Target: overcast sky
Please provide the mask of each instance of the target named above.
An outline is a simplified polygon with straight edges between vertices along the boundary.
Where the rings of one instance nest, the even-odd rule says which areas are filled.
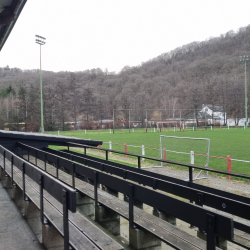
[[[95,68],[100,68],[104,70],[119,72],[125,65],[135,66],[159,55],[194,41],[202,41],[210,37],[215,37],[225,33],[230,30],[236,31],[240,28],[250,24],[250,0],[244,0],[28,0],[14,28],[0,54],[0,67],[9,66],[24,69],[39,69],[39,45],[35,43],[35,34],[46,37],[46,44],[42,48],[42,59],[43,69],[53,71],[80,71]]]

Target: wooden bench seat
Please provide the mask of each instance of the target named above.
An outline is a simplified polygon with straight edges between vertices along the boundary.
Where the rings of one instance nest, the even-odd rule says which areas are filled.
[[[134,209],[134,222],[140,227],[148,231],[159,238],[161,240],[176,249],[185,250],[189,250],[206,249],[206,242],[185,232],[181,230],[175,226],[167,222],[136,207]],[[126,219],[129,219],[129,212],[128,203],[102,190],[98,189],[98,202],[116,212],[120,215]],[[93,199],[94,199],[94,186],[80,179],[76,178],[75,181],[75,185],[77,190]],[[72,181],[72,176],[61,170],[59,170],[59,179],[68,184],[71,185]],[[46,164],[47,172],[56,177],[56,169],[52,165]],[[44,169],[44,162],[38,159],[37,160],[37,165],[42,169]],[[35,163],[35,158],[29,155],[29,161]],[[24,156],[25,158],[28,156]]]
[[[76,249],[99,249],[118,250],[123,249],[123,247],[107,235],[100,229],[94,225],[91,221],[81,215],[77,212],[72,214],[69,210],[69,228],[70,244]],[[44,209],[45,215],[49,220],[52,225],[58,230],[61,235],[63,235],[63,226],[62,205],[54,198],[44,191]],[[35,205],[39,210],[40,204],[39,185],[32,180],[28,177],[26,177],[26,193],[29,198]],[[14,166],[14,181],[19,188],[22,189],[22,173],[19,169]],[[11,167],[10,163],[6,158],[6,171],[10,177],[11,174]]]

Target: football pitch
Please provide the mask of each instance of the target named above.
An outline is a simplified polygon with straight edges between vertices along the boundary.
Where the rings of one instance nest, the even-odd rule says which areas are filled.
[[[121,144],[127,143],[128,147],[128,153],[142,154],[141,148],[129,146],[129,145],[140,146],[144,145],[146,147],[145,152],[147,156],[159,157],[159,150],[153,150],[155,149],[159,149],[160,145],[160,135],[184,137],[202,138],[206,138],[210,139],[210,156],[213,156],[225,158],[229,155],[234,159],[250,161],[250,128],[246,129],[240,128],[231,128],[229,129],[225,128],[221,129],[217,128],[212,130],[209,127],[206,131],[199,128],[195,131],[192,130],[180,131],[153,132],[152,128],[146,134],[143,129],[136,129],[134,132],[126,130],[116,130],[114,134],[107,130],[93,131],[88,130],[85,135],[85,131],[60,131],[60,135],[67,136],[73,136],[86,139],[96,140],[100,140],[104,142],[109,142]],[[250,163],[234,161],[232,161],[232,171],[241,173],[250,174]],[[223,170],[227,170],[227,160],[224,159],[209,157],[209,167]],[[167,159],[182,162],[190,162],[190,155],[186,156],[179,154],[171,155],[171,159],[169,157],[169,153],[167,153]],[[112,149],[117,150],[124,151],[124,145],[112,144]],[[204,165],[196,158],[200,158],[195,156],[195,164],[200,165]],[[109,147],[109,143],[104,143],[102,147],[107,148]],[[49,132],[49,134],[57,134],[57,132]]]

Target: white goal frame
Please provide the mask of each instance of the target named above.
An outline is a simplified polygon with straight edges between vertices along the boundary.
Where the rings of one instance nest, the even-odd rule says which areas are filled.
[[[161,127],[157,125],[160,124],[172,124],[176,125],[171,128],[177,128],[178,127],[177,124],[178,126],[178,121],[163,121],[159,122],[156,122],[157,128],[163,128],[161,125]]]
[[[206,167],[210,166],[209,165],[209,161],[210,143],[210,139],[206,138],[202,138],[184,137],[172,136],[160,135],[160,155],[161,159],[163,159],[163,155],[162,140],[163,137],[168,138],[174,138],[188,140],[200,140],[207,141],[208,144],[207,149],[207,162],[205,166]],[[201,170],[193,179],[193,180],[202,179],[207,179],[208,177],[208,171],[206,171],[206,176],[204,177],[199,177],[201,174],[203,170]],[[190,164],[194,164],[194,152],[192,151],[190,151],[190,158],[192,163]],[[167,149],[165,150],[170,152],[177,153],[182,153],[189,154],[186,152],[182,152],[172,151]],[[162,163],[161,164],[162,166]]]

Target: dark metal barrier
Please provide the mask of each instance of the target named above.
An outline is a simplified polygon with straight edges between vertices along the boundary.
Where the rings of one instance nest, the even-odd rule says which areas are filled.
[[[70,160],[63,158],[51,153],[42,151],[20,143],[18,143],[18,146],[27,151],[32,155],[41,159],[46,159],[52,163],[56,164],[56,168],[62,167],[71,171],[72,173],[72,185],[76,174],[87,177],[95,183],[94,188],[95,200],[96,204],[98,202],[97,189],[97,183],[99,183],[124,194],[129,197],[129,223],[131,227],[135,225],[134,220],[133,206],[134,198],[153,207],[157,207],[162,211],[171,214],[176,217],[207,232],[208,241],[207,242],[207,249],[210,250],[215,249],[215,236],[217,235],[231,241],[233,240],[233,220],[227,217],[210,211],[201,207],[166,195],[136,184],[132,184],[127,181],[87,167],[86,165],[93,166],[101,170],[107,167],[110,168],[115,168],[110,165],[91,160],[85,160],[84,165],[79,164],[71,161],[77,161],[78,158],[72,155]],[[197,196],[197,190],[192,190],[184,191],[188,189],[172,183],[164,182],[163,181],[139,174],[135,174],[129,171],[123,171],[123,178],[127,179],[129,175],[130,178],[138,182],[152,187],[156,189],[162,186],[170,187],[170,189],[179,188],[179,192],[193,192],[193,195]],[[116,168],[117,173],[121,171],[121,169]],[[221,204],[221,200],[216,201]]]
[[[140,160],[141,158],[148,159],[154,161],[176,165],[186,167],[189,169],[189,180],[193,180],[192,168],[193,169],[203,170],[205,171],[217,173],[225,175],[229,175],[242,178],[249,179],[250,179],[250,175],[238,173],[237,172],[225,171],[217,169],[214,169],[191,164],[178,162],[174,161],[161,159],[143,155],[136,154],[125,152],[114,150],[107,149],[103,148],[98,148],[87,145],[68,142],[68,151],[70,146],[75,147],[84,148],[84,153],[86,156],[86,149],[88,148],[97,150],[101,150],[106,152],[106,160],[108,160],[107,153],[108,152],[112,152],[114,153],[126,155],[136,157],[138,158],[138,166],[139,170],[141,168],[140,164]]]
[[[64,249],[67,250],[69,249],[69,235],[68,212],[69,209],[72,213],[76,212],[76,191],[70,187],[59,181],[50,175],[40,169],[35,167],[30,163],[19,157],[10,151],[0,145],[0,152],[3,156],[3,168],[6,174],[5,163],[6,159],[11,162],[11,176],[12,186],[14,181],[13,178],[14,177],[13,172],[13,166],[17,167],[18,169],[22,171],[23,191],[23,198],[26,199],[27,197],[25,190],[25,174],[29,177],[35,182],[40,185],[40,206],[41,222],[44,223],[43,194],[43,190],[45,190],[63,205],[63,220],[64,242]]]
[[[152,172],[148,173],[145,171],[126,166],[126,169],[125,169],[119,165],[125,166],[126,165],[119,164],[98,159],[93,157],[70,151],[65,152],[47,148],[45,148],[45,151],[80,163],[87,163],[87,165],[94,168],[123,178],[129,180],[137,182],[147,186],[167,192],[195,202],[196,204],[201,206],[205,205],[240,217],[245,219],[250,220],[250,198],[228,193],[224,191],[218,192],[219,190],[211,188],[208,191],[204,186],[192,183],[192,186],[188,182],[172,178],[168,179],[169,177],[158,174],[154,174],[157,176],[151,176]],[[234,222],[234,227],[245,232],[250,233],[250,227],[244,224],[238,222]]]

